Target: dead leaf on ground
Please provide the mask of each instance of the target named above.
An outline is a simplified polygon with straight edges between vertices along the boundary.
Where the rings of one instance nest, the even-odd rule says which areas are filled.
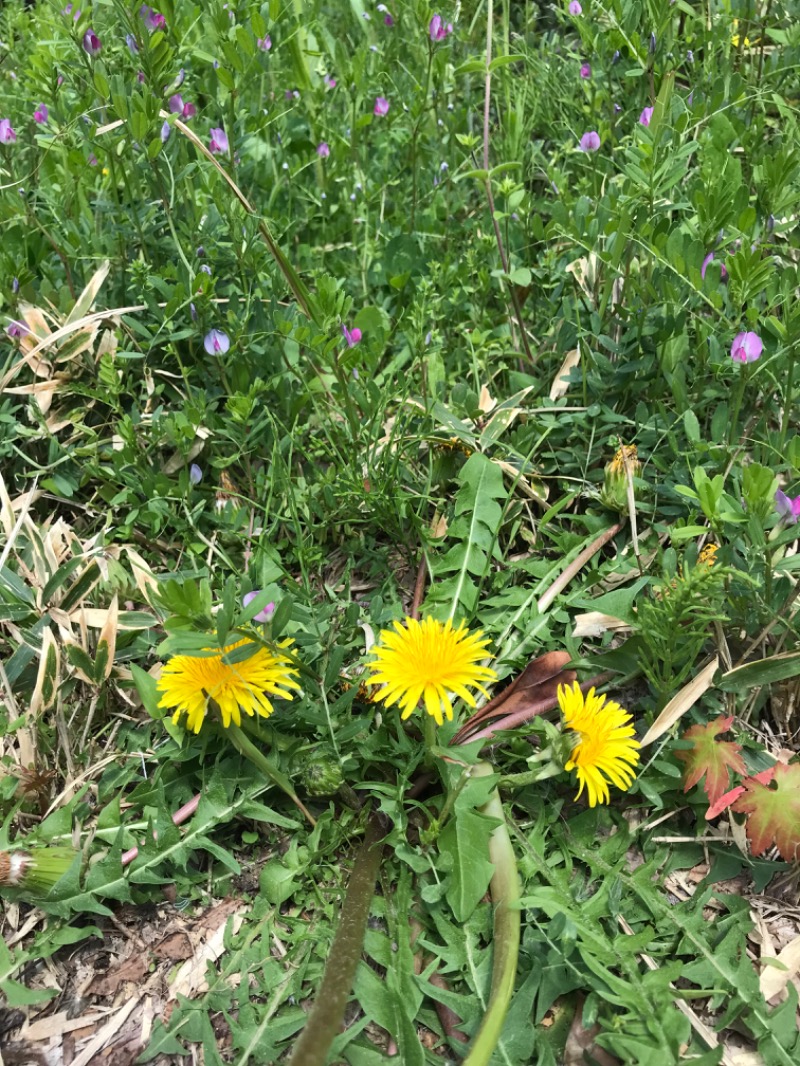
[[[497,719],[490,728],[490,732],[518,725],[555,706],[557,702],[557,692],[559,684],[570,684],[575,680],[576,672],[563,669],[572,657],[566,652],[552,651],[534,659],[508,686],[474,714],[470,718],[454,737],[452,743],[461,744],[477,735],[487,735],[483,729],[489,721]]]
[[[178,930],[167,935],[157,944],[152,948],[153,954],[159,958],[171,961],[182,961],[191,957],[193,953],[193,948],[191,940],[186,930]]]
[[[148,971],[148,961],[146,953],[136,951],[133,955],[121,962],[111,967],[105,974],[99,975],[93,980],[87,993],[101,997],[113,997],[124,983],[138,983]]]

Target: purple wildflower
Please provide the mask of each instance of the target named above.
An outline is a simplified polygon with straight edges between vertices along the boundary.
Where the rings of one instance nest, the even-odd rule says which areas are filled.
[[[42,124],[47,122],[49,114],[48,107],[44,104],[40,104],[33,114],[34,121],[38,124]]]
[[[95,167],[99,165],[96,155],[94,153],[90,153],[87,161],[90,166]]]
[[[230,347],[230,340],[227,334],[221,330],[213,328],[206,335],[204,339],[204,347],[207,353],[212,355],[217,354],[226,354]]]
[[[183,114],[184,103],[180,94],[176,93],[170,97],[168,102],[169,108],[172,113],[179,114]]]
[[[132,55],[138,54],[139,48],[135,37],[131,34],[127,34],[125,38],[126,43]]]
[[[321,158],[328,158],[330,154],[330,148],[327,142],[321,142],[317,147],[316,151],[318,156]]]
[[[753,332],[740,332],[734,339],[731,350],[731,356],[735,362],[748,363],[757,361],[761,356],[763,349],[763,345],[759,336]]]
[[[775,500],[776,510],[780,519],[788,524],[795,524],[800,518],[800,494],[796,497],[792,498],[785,494],[782,490],[778,489],[775,495]]]
[[[166,143],[169,138],[171,134],[171,128],[168,121],[166,121],[162,124],[160,135],[162,143]]]
[[[269,621],[274,613],[276,606],[274,602],[269,602],[261,611],[254,615],[252,621],[257,622],[264,623]],[[254,590],[244,595],[243,600],[243,605],[246,609],[252,601],[260,594],[261,590]]]
[[[374,108],[374,115],[377,116],[382,117],[388,114],[390,107],[389,101],[384,96],[378,96],[375,101]]]
[[[227,135],[222,127],[217,128],[211,128],[210,133],[210,151],[215,154],[224,153],[229,151],[229,143]]]
[[[342,332],[348,348],[353,348],[362,340],[362,332],[358,327],[354,327],[351,331],[347,329],[346,325],[342,324]]]
[[[715,258],[714,252],[710,252],[704,259],[701,266],[701,279],[705,278],[707,269],[709,265]],[[721,278],[724,279],[727,277],[727,271],[724,263],[720,263],[720,268]]]
[[[102,46],[100,39],[95,33],[92,28],[88,28],[84,35],[82,44],[85,51],[92,57],[98,55],[101,50]]]
[[[29,328],[24,324],[17,321],[11,321],[8,326],[6,331],[9,338],[18,339],[26,335],[30,332]]]
[[[571,0],[568,6],[568,10],[570,14],[574,16],[578,16],[582,14],[582,7],[578,0]]]
[[[15,143],[17,137],[16,133],[12,128],[10,119],[0,119],[0,143],[5,144]]]
[[[580,77],[583,79],[587,79],[591,78],[592,71],[589,63],[583,63],[580,68]]]
[[[271,36],[268,33],[265,37],[261,38],[257,38],[256,44],[259,49],[263,51],[269,51],[272,46]]]
[[[335,78],[326,74],[324,78],[324,83],[327,89],[331,89],[335,88],[337,83]]]
[[[159,13],[154,11],[150,7],[143,5],[140,10],[140,15],[148,29],[152,32],[158,29],[163,29],[165,26],[165,17]]]
[[[600,148],[601,142],[599,134],[595,131],[588,131],[580,138],[580,149],[585,152],[592,152],[597,150]]]
[[[442,17],[438,14],[434,14],[429,25],[429,33],[431,41],[435,43],[445,39],[450,34],[454,31],[452,23],[444,23]]]
[[[645,107],[640,114],[639,123],[645,127],[649,127],[652,117],[654,109],[653,107]]]
[[[201,264],[200,271],[205,273],[210,276],[212,275],[212,267],[208,264]]]
[[[201,482],[203,475],[201,467],[197,463],[192,463],[189,472],[189,480],[191,485],[196,485]]]

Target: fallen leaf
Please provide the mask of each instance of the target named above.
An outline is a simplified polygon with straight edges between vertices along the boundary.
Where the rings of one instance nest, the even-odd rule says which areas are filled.
[[[800,972],[800,935],[782,949],[774,960],[782,965],[781,968],[771,965],[765,965],[759,979],[760,987],[763,997],[768,1001],[783,991],[790,980]],[[762,961],[770,957],[762,955]]]
[[[566,652],[553,651],[536,658],[502,691],[472,715],[454,737],[452,743],[460,744],[480,736],[490,735],[496,731],[519,725],[553,707],[557,704],[557,692],[559,684],[570,684],[575,680],[576,672],[563,670],[572,657]],[[498,718],[486,732],[486,723]]]
[[[747,768],[741,756],[741,746],[735,742],[719,740],[719,735],[730,730],[733,720],[732,716],[720,717],[705,725],[698,724],[687,730],[681,739],[692,742],[692,749],[676,751],[676,757],[685,764],[683,781],[685,794],[704,777],[704,788],[712,808],[718,802],[730,785],[730,773],[747,774]]]
[[[566,353],[562,364],[555,376],[550,389],[549,398],[552,402],[564,396],[568,392],[570,385],[569,378],[571,370],[580,365],[580,350],[577,348]]]
[[[786,765],[782,763],[775,763],[772,783],[765,784],[753,778],[747,778],[742,782],[745,792],[732,804],[734,812],[748,814],[746,830],[753,854],[760,855],[774,843],[785,862],[796,862],[800,848],[800,764]]]
[[[128,958],[112,967],[104,974],[96,976],[89,987],[88,993],[100,997],[113,997],[122,985],[129,982],[138,983],[148,971],[148,959],[146,953],[136,952]]]
[[[719,660],[715,657],[710,662],[669,701],[645,735],[641,742],[642,747],[651,743],[666,732],[690,709],[711,686],[714,675],[719,666]]]

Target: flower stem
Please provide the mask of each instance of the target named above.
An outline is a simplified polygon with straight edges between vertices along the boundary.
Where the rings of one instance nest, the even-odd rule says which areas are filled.
[[[268,777],[287,795],[303,814],[312,827],[316,826],[316,821],[295,793],[287,777],[279,771],[253,743],[239,727],[233,723],[227,728],[226,734],[240,754],[251,761],[258,769]]]
[[[488,801],[481,809],[481,813],[500,821],[489,840],[489,859],[494,865],[494,873],[489,887],[494,906],[493,967],[489,1001],[476,1038],[463,1066],[488,1066],[500,1038],[505,1017],[512,997],[516,973],[521,929],[520,888],[515,855],[506,825],[501,801],[496,787],[491,793]],[[472,776],[490,776],[494,771],[488,763],[478,763]]]
[[[378,813],[372,813],[367,824],[365,836],[356,858],[348,885],[339,923],[328,958],[321,984],[305,1026],[294,1046],[288,1066],[325,1066],[332,1042],[340,1030],[362,948],[369,911],[383,850],[380,841],[384,831]]]

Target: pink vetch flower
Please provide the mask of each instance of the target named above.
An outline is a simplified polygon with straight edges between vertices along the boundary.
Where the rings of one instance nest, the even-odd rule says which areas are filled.
[[[271,601],[259,612],[253,616],[252,621],[260,623],[268,622],[272,617],[276,608],[275,602]],[[245,594],[242,601],[245,608],[260,594],[261,590],[255,590]]]
[[[211,128],[210,133],[210,142],[209,147],[211,152],[215,154],[225,153],[229,151],[229,143],[227,135],[222,127],[217,128]]]
[[[582,7],[578,0],[571,0],[568,6],[569,15],[578,16],[582,14]]]
[[[760,338],[755,332],[740,332],[734,339],[730,354],[734,361],[742,363],[749,363],[757,361],[761,356],[763,349],[763,345]]]
[[[348,348],[353,348],[362,340],[362,331],[357,327],[355,327],[350,331],[345,324],[342,324],[342,332]]]
[[[788,524],[795,524],[800,518],[800,494],[796,497],[792,498],[785,494],[782,490],[778,489],[775,495],[775,507],[780,519]]]
[[[334,89],[337,83],[335,78],[329,75],[325,75],[324,82],[326,89]]]
[[[580,138],[580,149],[584,152],[590,152],[597,151],[601,145],[600,135],[595,131],[588,131]]]
[[[182,118],[189,119],[195,116],[197,112],[196,106],[190,102],[184,103],[181,95],[177,93],[169,97],[169,107],[171,112],[180,115]]]
[[[95,33],[92,28],[88,28],[84,35],[82,43],[84,49],[90,56],[94,57],[100,53],[102,46],[100,39]]]
[[[263,51],[269,51],[272,46],[271,36],[268,33],[265,37],[261,38],[257,38],[256,43],[258,48]]]
[[[11,321],[7,327],[6,332],[9,338],[15,339],[19,339],[27,335],[30,331],[26,325],[17,321]]]
[[[0,119],[0,143],[7,144],[13,143],[16,141],[17,137],[16,133],[12,127],[10,119]]]
[[[383,117],[388,114],[390,107],[389,101],[384,96],[378,96],[375,101],[374,108],[374,116]]]
[[[197,463],[192,463],[189,472],[189,480],[191,485],[196,486],[202,481],[203,473],[202,469]]]
[[[87,161],[89,166],[95,167],[99,165],[96,155],[94,153],[90,153]]]
[[[443,40],[454,31],[452,23],[444,23],[442,17],[438,14],[434,14],[429,25],[429,33],[431,41],[435,43]]]
[[[710,252],[704,259],[701,266],[701,279],[705,279],[707,269],[709,265],[715,258],[714,252]],[[727,271],[723,262],[720,265],[721,280],[727,278]]]
[[[164,15],[154,11],[149,6],[143,5],[139,13],[148,29],[152,32],[158,29],[164,29],[166,22]]]
[[[49,114],[47,106],[42,102],[34,112],[33,116],[34,120],[37,124],[42,124],[47,122]]]
[[[645,127],[649,127],[652,117],[654,109],[653,107],[645,107],[640,114],[639,123]]]
[[[206,335],[204,339],[204,347],[206,352],[213,355],[218,354],[226,354],[230,347],[230,340],[227,334],[222,330],[212,328]]]
[[[328,158],[330,154],[330,148],[327,142],[321,142],[317,147],[316,151],[318,156],[321,158]]]
[[[591,78],[592,71],[589,63],[583,63],[580,68],[580,77],[583,79],[587,79]]]

